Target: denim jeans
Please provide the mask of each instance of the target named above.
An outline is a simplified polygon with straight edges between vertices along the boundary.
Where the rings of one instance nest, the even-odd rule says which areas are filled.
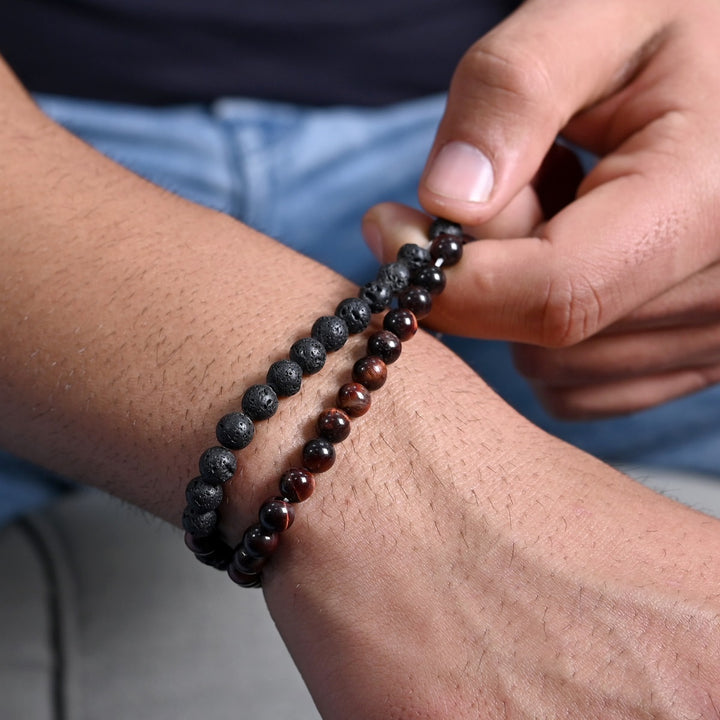
[[[380,109],[312,108],[243,99],[221,99],[211,105],[151,108],[42,96],[37,100],[49,115],[107,155],[146,178],[178,194],[231,215],[327,265],[357,283],[372,279],[378,265],[363,243],[359,226],[364,211],[376,202],[391,200],[416,205],[416,185],[444,107],[444,97],[436,96]],[[515,372],[506,343],[445,337],[444,341],[461,355],[506,400],[539,426],[613,464],[656,466],[720,475],[720,386],[633,415],[601,421],[565,422],[550,418],[535,399],[528,384]],[[40,503],[59,489],[47,475],[9,458],[0,467],[0,518]]]

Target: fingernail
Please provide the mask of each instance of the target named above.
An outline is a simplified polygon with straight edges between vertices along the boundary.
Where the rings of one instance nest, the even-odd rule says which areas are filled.
[[[487,201],[493,188],[494,176],[492,165],[487,157],[475,147],[465,142],[454,141],[443,146],[433,161],[425,179],[425,185],[433,193],[454,200],[479,203]]]
[[[365,220],[362,225],[362,232],[366,243],[373,254],[377,259],[382,259],[382,238],[379,226],[374,222]]]

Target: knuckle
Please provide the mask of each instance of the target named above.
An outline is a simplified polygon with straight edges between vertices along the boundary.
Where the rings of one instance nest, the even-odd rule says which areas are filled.
[[[548,284],[547,291],[542,311],[541,344],[547,347],[563,348],[575,345],[593,335],[602,327],[603,309],[602,299],[594,282],[585,276],[568,272],[562,277],[555,276]]]
[[[552,107],[553,84],[547,67],[542,59],[516,42],[486,37],[470,48],[461,61],[456,72],[456,79],[468,86],[477,88],[478,94],[490,90],[495,94],[501,94],[505,100],[504,107],[517,114],[525,114],[530,109],[539,106],[544,108]]]

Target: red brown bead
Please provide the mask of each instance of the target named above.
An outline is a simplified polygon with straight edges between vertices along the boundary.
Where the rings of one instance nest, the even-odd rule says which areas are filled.
[[[292,503],[302,502],[311,496],[315,488],[315,480],[313,475],[305,469],[297,468],[291,468],[284,472],[280,479],[280,492],[283,498]]]
[[[446,285],[446,278],[442,268],[431,266],[422,269],[414,278],[414,283],[419,286],[423,287],[433,296],[442,293]]]
[[[385,316],[383,322],[384,329],[393,333],[403,342],[411,339],[416,333],[418,329],[417,317],[409,310],[402,308],[390,310]]]
[[[360,383],[370,390],[373,391],[382,387],[387,379],[387,367],[380,357],[370,355],[360,359],[354,364],[352,372],[352,377],[354,381]]]
[[[279,538],[277,534],[273,533],[268,533],[260,524],[256,524],[247,529],[243,537],[242,546],[247,553],[252,556],[265,558],[272,554],[278,546]]]
[[[350,417],[342,410],[335,408],[331,408],[322,412],[317,421],[317,430],[319,435],[332,443],[336,443],[341,442],[349,436],[351,425]]]
[[[230,566],[235,568],[239,572],[250,575],[259,573],[265,563],[265,558],[249,554],[241,545],[234,553],[231,562]]]
[[[303,459],[303,466],[313,473],[324,472],[330,469],[333,465],[335,461],[335,451],[332,443],[324,438],[314,438],[306,443],[303,449],[302,455]]]
[[[409,310],[419,319],[426,317],[430,312],[432,308],[432,297],[429,291],[422,287],[416,286],[412,286],[398,296],[398,303],[401,308]]]
[[[436,261],[440,260],[445,267],[450,267],[458,263],[462,257],[463,251],[463,238],[459,236],[441,233],[434,239],[430,248],[431,257]]]
[[[242,572],[231,563],[227,569],[227,574],[231,581],[240,586],[246,588],[261,587],[261,576],[255,573],[250,574]]]
[[[338,405],[351,417],[359,417],[365,414],[369,409],[371,405],[371,397],[370,393],[366,387],[359,383],[354,382],[343,385],[338,392]]]
[[[293,523],[295,516],[295,510],[292,505],[281,498],[272,498],[265,501],[261,507],[259,513],[259,517],[260,523],[265,530],[271,533],[285,532]]]
[[[378,356],[385,364],[390,364],[396,361],[400,356],[402,349],[402,345],[400,340],[394,333],[384,330],[372,334],[367,343],[367,350],[369,355]]]

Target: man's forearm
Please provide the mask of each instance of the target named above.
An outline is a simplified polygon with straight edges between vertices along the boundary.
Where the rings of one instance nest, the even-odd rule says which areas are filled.
[[[338,299],[353,292],[351,285],[330,271],[225,216],[177,198],[117,166],[45,118],[7,76],[0,101],[0,258],[3,312],[0,317],[0,334],[3,338],[0,445],[84,481],[99,484],[177,521],[183,487],[203,448],[212,442],[215,421],[238,402],[246,385],[261,380],[270,361],[282,356],[297,337],[307,333],[315,316],[332,312]]]

